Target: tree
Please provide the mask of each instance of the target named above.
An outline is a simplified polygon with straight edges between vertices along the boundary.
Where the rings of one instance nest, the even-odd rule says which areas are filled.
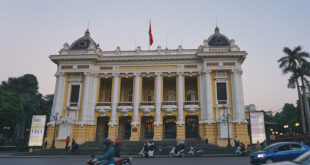
[[[305,76],[306,76],[310,75],[309,72],[309,62],[305,59],[310,57],[310,55],[306,52],[301,52],[302,47],[298,46],[292,50],[287,47],[284,48],[283,51],[286,55],[278,60],[280,64],[279,66],[282,70],[284,74],[291,73],[293,74],[289,80],[289,87],[293,87],[294,81],[295,81],[298,90],[299,100],[301,100],[298,78],[300,78],[302,86],[303,94],[303,98],[305,110],[306,115],[304,114],[302,107],[301,108],[301,118],[304,118],[305,115],[307,120],[308,129],[310,129],[310,116],[308,99],[307,99],[305,87],[305,83],[309,84],[308,81]],[[305,132],[305,125],[306,124],[302,123],[304,128],[303,129]],[[299,104],[302,105],[302,103]]]
[[[25,74],[24,76],[18,77],[9,78],[8,81],[3,81],[0,87],[0,89],[5,96],[2,97],[7,97],[7,102],[9,103],[14,102],[15,109],[13,110],[8,108],[3,110],[3,113],[12,114],[16,108],[19,108],[18,112],[21,113],[12,118],[16,119],[16,122],[11,118],[4,118],[5,122],[13,123],[17,125],[10,128],[16,128],[15,132],[17,137],[22,139],[18,140],[23,140],[25,134],[24,131],[26,128],[29,130],[31,123],[33,115],[45,115],[49,116],[50,110],[52,106],[53,99],[53,95],[48,95],[44,97],[38,91],[38,84],[37,80],[35,76],[30,74]],[[0,94],[0,104],[1,102],[1,92]],[[1,103],[0,108],[1,109]]]

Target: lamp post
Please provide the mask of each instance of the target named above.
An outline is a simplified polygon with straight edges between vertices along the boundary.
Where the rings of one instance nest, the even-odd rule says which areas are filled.
[[[58,114],[57,112],[55,116],[53,116],[53,118],[55,122],[54,128],[54,132],[52,144],[51,149],[54,150],[56,149],[55,144],[56,129],[56,127],[58,118]]]
[[[226,113],[223,113],[223,117],[225,121],[226,119],[227,125],[228,137],[227,141],[228,140],[227,148],[228,146],[229,148],[233,146],[231,146],[230,137],[229,122],[229,120],[231,115],[229,111],[226,111]]]

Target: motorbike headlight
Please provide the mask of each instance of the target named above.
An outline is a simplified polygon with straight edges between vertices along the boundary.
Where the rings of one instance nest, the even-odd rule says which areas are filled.
[[[264,154],[258,154],[257,156],[258,158],[262,158],[266,155]]]

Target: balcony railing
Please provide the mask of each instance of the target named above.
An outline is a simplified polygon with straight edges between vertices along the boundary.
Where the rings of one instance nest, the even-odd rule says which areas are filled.
[[[99,102],[98,101],[97,106],[111,106],[111,102]]]
[[[227,104],[227,100],[218,100],[218,104],[223,105],[223,104]]]
[[[143,106],[151,105],[149,106],[154,105],[154,102],[153,101],[144,101],[140,103],[141,106],[145,105]]]
[[[119,105],[117,106],[132,106],[132,102],[121,102],[117,104]]]
[[[70,107],[78,107],[78,102],[70,102]]]
[[[197,101],[186,101],[185,100],[184,105],[199,105],[199,102]]]
[[[176,101],[163,101],[162,105],[176,105]]]

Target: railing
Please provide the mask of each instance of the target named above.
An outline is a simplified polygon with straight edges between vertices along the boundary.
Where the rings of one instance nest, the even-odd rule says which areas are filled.
[[[117,106],[132,106],[132,102],[121,102],[117,104],[119,105]]]
[[[218,100],[218,104],[222,104],[220,105],[224,104],[227,104],[227,100]]]
[[[186,101],[185,100],[184,105],[199,105],[199,102],[197,101]]]
[[[111,106],[111,102],[99,102],[95,105],[100,106]]]
[[[154,105],[154,102],[152,101],[144,101],[140,103],[141,106],[146,105]]]
[[[176,101],[164,101],[163,100],[162,105],[176,105]]]
[[[78,107],[78,102],[70,102],[69,106],[72,107]]]

